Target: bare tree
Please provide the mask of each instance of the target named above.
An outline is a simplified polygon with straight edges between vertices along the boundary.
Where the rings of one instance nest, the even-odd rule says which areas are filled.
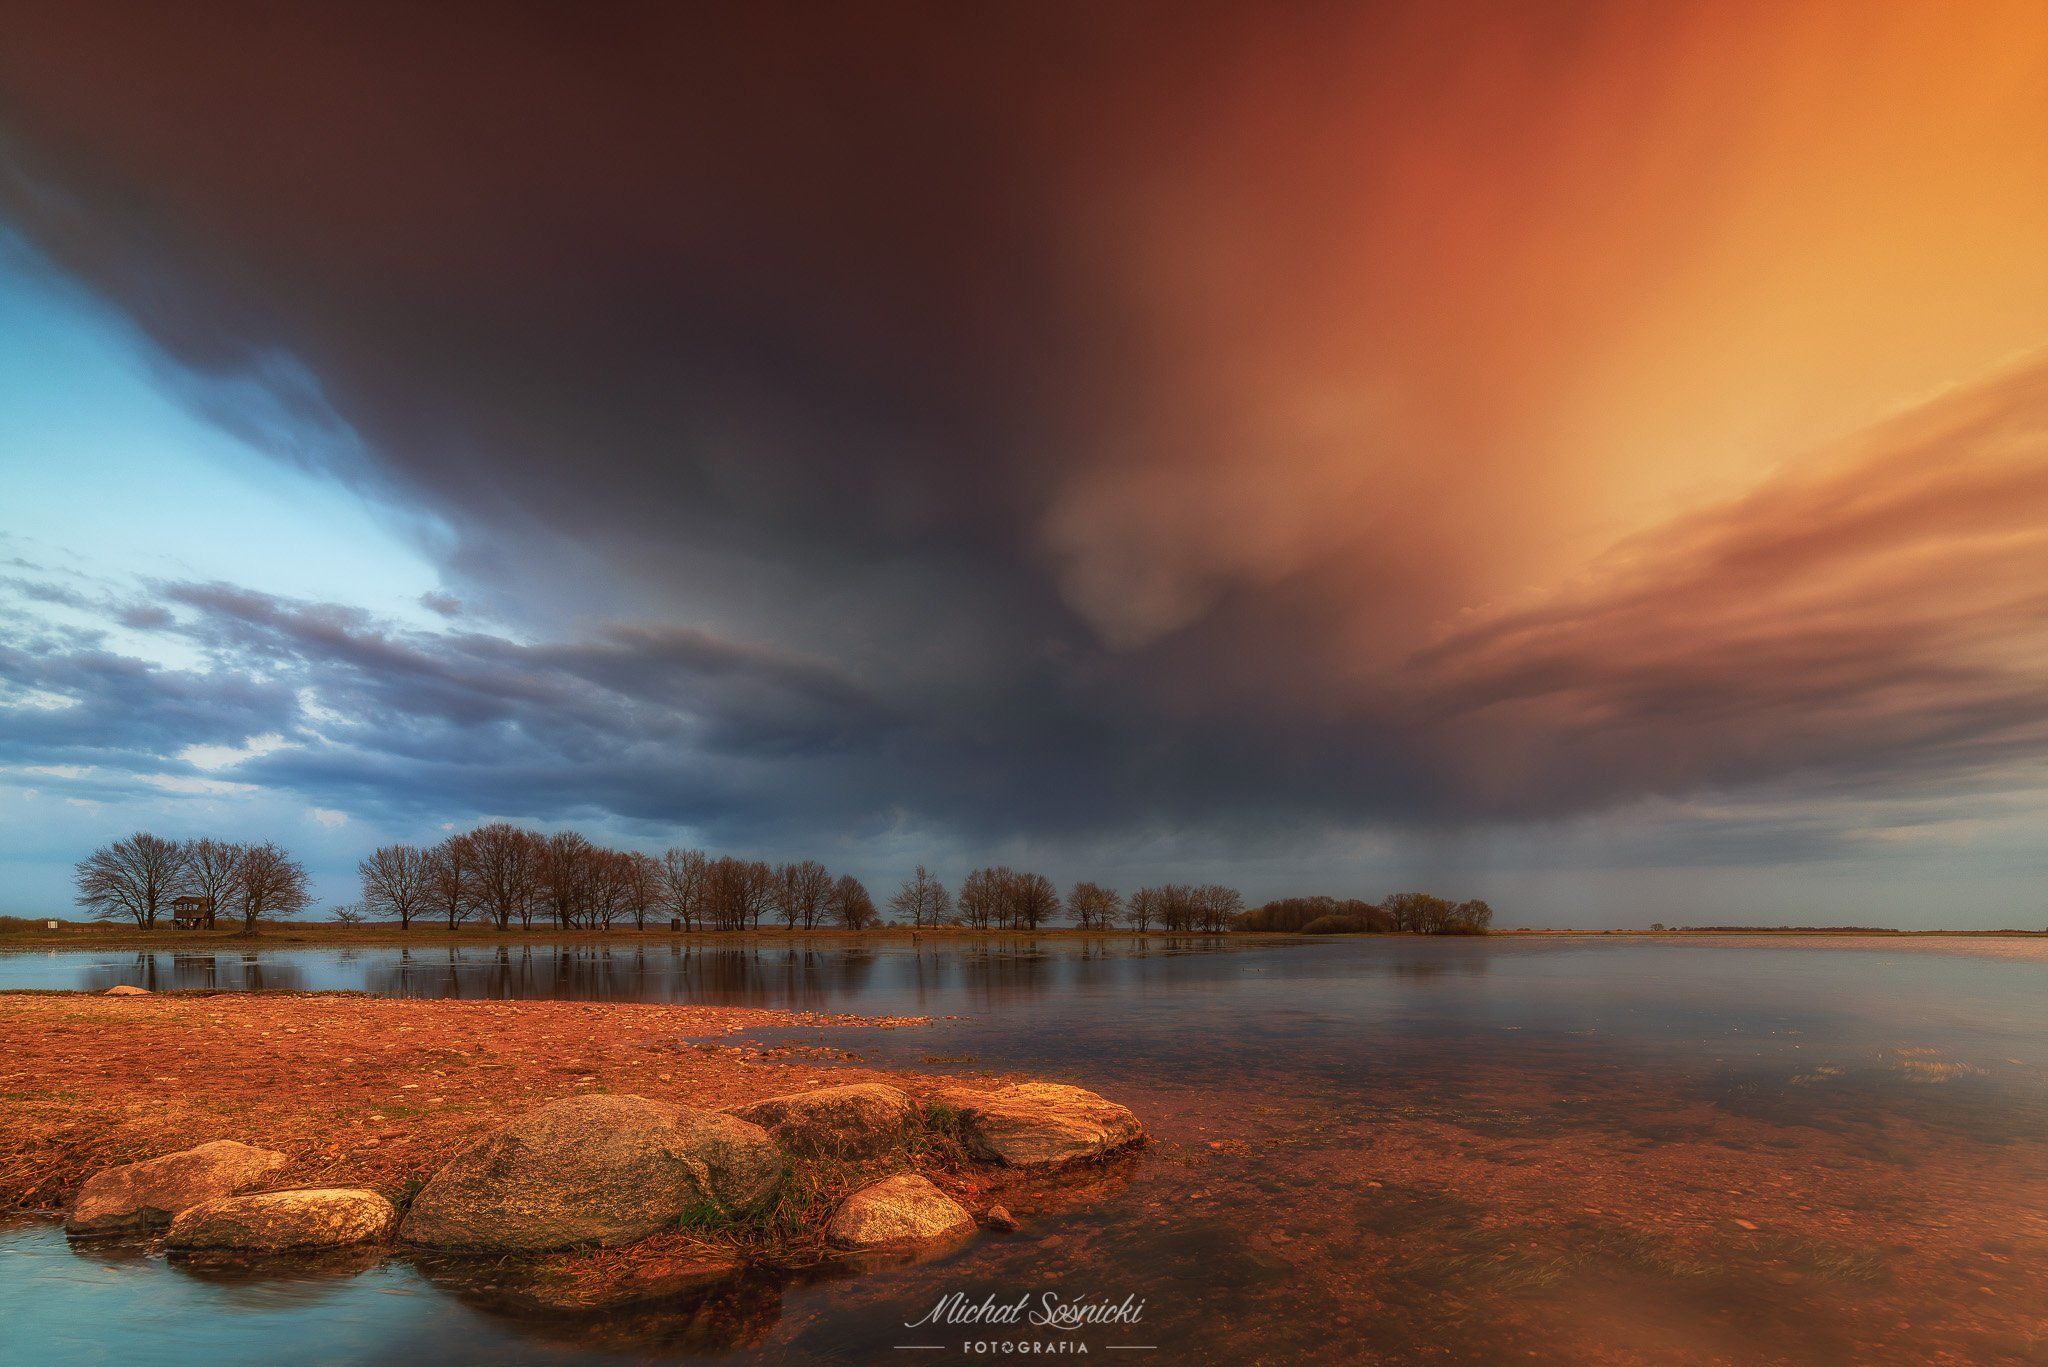
[[[521,851],[516,857],[518,870],[516,888],[515,912],[524,930],[531,930],[535,916],[545,907],[546,890],[545,877],[549,854],[548,839],[536,832],[521,830]]]
[[[648,913],[661,903],[664,891],[664,872],[662,864],[644,853],[635,851],[624,855],[625,863],[621,871],[625,908],[633,917],[636,929],[645,931]]]
[[[665,854],[662,864],[664,902],[671,915],[679,920],[686,931],[694,931],[703,914],[708,860],[702,851],[671,847]]]
[[[957,901],[959,913],[966,926],[978,929],[1003,924],[1008,915],[1010,885],[1015,875],[1007,867],[994,866],[975,870],[963,879]]]
[[[912,876],[891,899],[890,906],[898,914],[908,917],[914,927],[937,926],[952,913],[952,900],[943,884],[929,873],[924,866],[919,865]]]
[[[583,921],[588,910],[592,867],[597,850],[587,838],[577,833],[564,831],[550,836],[547,841],[541,879],[544,900],[560,928],[567,930]]]
[[[1130,895],[1125,904],[1125,920],[1131,928],[1142,933],[1149,931],[1153,923],[1158,919],[1160,911],[1160,894],[1158,889],[1138,889]]]
[[[877,919],[877,909],[864,884],[851,875],[844,875],[833,884],[828,897],[828,910],[847,930],[862,931],[873,925]]]
[[[152,929],[164,905],[182,890],[189,860],[186,848],[143,831],[100,848],[75,866],[76,904],[90,908],[95,919],[108,920],[131,919],[138,928]]]
[[[1122,908],[1122,901],[1116,892],[1093,882],[1084,881],[1075,884],[1067,899],[1067,911],[1081,930],[1103,930],[1113,925]]]
[[[743,879],[741,884],[742,902],[749,928],[758,929],[761,917],[771,908],[776,879],[772,867],[765,861],[742,862]]]
[[[379,847],[358,865],[364,906],[371,912],[398,919],[402,928],[409,928],[413,919],[428,909],[431,884],[428,853],[408,843]]]
[[[184,847],[186,858],[185,885],[192,893],[205,897],[215,913],[227,905],[247,851],[244,845],[206,837],[187,842]]]
[[[1495,913],[1488,903],[1482,900],[1472,899],[1456,904],[1452,909],[1445,927],[1445,933],[1466,934],[1486,934],[1489,930]]]
[[[330,919],[337,924],[345,926],[353,926],[363,923],[366,918],[365,913],[361,906],[356,904],[339,904],[330,909]]]
[[[707,922],[720,930],[741,930],[758,927],[760,916],[768,909],[776,881],[773,870],[766,862],[741,860],[726,855],[712,862],[707,869],[706,889]]]
[[[1195,890],[1196,921],[1200,930],[1207,933],[1219,933],[1229,928],[1233,920],[1244,911],[1243,897],[1236,890],[1223,885],[1211,884]]]
[[[455,930],[477,907],[477,883],[480,863],[474,839],[470,834],[458,834],[447,838],[426,853],[429,899],[433,907],[444,918],[448,930]]]
[[[262,917],[289,917],[304,909],[311,901],[308,877],[303,867],[273,842],[249,847],[243,859],[235,890],[236,899],[245,930],[253,932]]]
[[[776,869],[772,894],[775,908],[780,912],[789,927],[815,928],[832,886],[832,879],[824,865],[813,859],[783,864]]]
[[[1017,929],[1034,930],[1057,914],[1061,904],[1056,888],[1045,875],[1034,873],[1021,873],[1013,876],[1008,891],[1009,923]]]
[[[1383,907],[1393,920],[1396,929],[1416,933],[1441,933],[1450,922],[1453,910],[1452,904],[1438,896],[1426,893],[1397,893],[1385,899]]]
[[[542,844],[536,834],[502,821],[479,827],[468,835],[473,857],[472,904],[475,911],[489,919],[498,930],[506,930],[515,916],[529,926],[538,891],[539,860]]]
[[[729,856],[722,856],[707,863],[704,888],[704,911],[706,924],[713,929],[729,931],[743,929],[745,925],[745,894],[743,888],[746,876],[743,862]]]
[[[1162,928],[1171,932],[1187,932],[1196,928],[1198,909],[1194,888],[1183,884],[1165,884],[1157,887],[1159,914]]]
[[[584,925],[608,931],[619,918],[630,911],[636,877],[632,856],[624,852],[594,846],[588,858]]]

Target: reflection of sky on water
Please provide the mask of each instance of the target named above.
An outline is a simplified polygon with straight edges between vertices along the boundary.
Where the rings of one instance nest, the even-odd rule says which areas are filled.
[[[1142,1037],[1162,1050],[1220,1029],[1238,1041],[1325,1042],[1339,1058],[1362,1028],[1378,1037],[1428,1035],[1441,1046],[1466,1037],[1508,1048],[1507,1034],[1582,1039],[1621,1049],[1688,1050],[1736,1057],[1860,1042],[1876,1047],[1963,1032],[2034,1063],[2048,1063],[2037,982],[2048,946],[1986,941],[1983,953],[1864,948],[1836,953],[1805,945],[1592,940],[1438,942],[1385,939],[1242,945],[1195,938],[1151,942],[1050,940],[815,948],[654,939],[612,945],[533,943],[385,948],[299,948],[232,952],[58,951],[0,954],[0,988],[103,989],[121,983],[153,988],[348,990],[420,998],[614,1000],[962,1017],[1016,1039],[1015,1057],[1026,1062],[1040,1049],[1072,1054],[1114,1037],[1125,1060],[1141,1066],[1149,1052],[1126,1047]]]
[[[1900,1356],[1995,1353],[2001,1325],[2048,1311],[2030,1273],[2048,1244],[2027,1242],[2048,1188],[2048,1011],[2041,946],[1602,941],[1224,943],[1196,939],[800,947],[667,941],[192,954],[45,953],[0,957],[0,986],[352,988],[386,995],[695,1002],[934,1017],[925,1030],[757,1030],[748,1038],[831,1043],[878,1065],[939,1071],[1016,1070],[1093,1085],[1139,1108],[1163,1142],[1078,1208],[1031,1210],[1023,1237],[985,1240],[942,1264],[846,1282],[749,1290],[742,1303],[588,1333],[518,1325],[445,1297],[401,1265],[327,1283],[200,1284],[158,1262],[82,1263],[43,1229],[0,1241],[0,1312],[57,1334],[124,1297],[107,1341],[141,1353],[140,1315],[194,1359],[246,1360],[315,1332],[333,1361],[539,1359],[623,1349],[684,1353],[758,1341],[777,1362],[886,1354],[905,1313],[949,1289],[1002,1292],[1055,1279],[1074,1290],[1152,1293],[1156,1336],[1183,1360],[1342,1360],[1444,1349],[1453,1357],[1493,1358],[1543,1336],[1558,1361],[1627,1343],[1654,1360],[1708,1341],[1737,1356],[1853,1361],[1878,1343]],[[1346,1329],[1324,1318],[1352,1298],[1378,1307]],[[1760,1232],[1727,1223],[1738,1208]]]

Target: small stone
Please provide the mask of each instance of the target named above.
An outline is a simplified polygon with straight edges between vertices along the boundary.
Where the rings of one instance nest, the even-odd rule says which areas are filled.
[[[921,1248],[959,1238],[974,1231],[974,1221],[965,1208],[921,1175],[901,1174],[867,1185],[845,1197],[826,1226],[826,1240],[836,1247],[849,1250]]]
[[[984,1213],[983,1222],[990,1228],[1005,1232],[1015,1232],[1019,1227],[1019,1223],[1011,1213],[1003,1205],[993,1205]]]
[[[392,1204],[373,1190],[347,1188],[323,1188],[279,1191],[227,1197],[188,1208],[173,1219],[166,1242],[172,1249],[271,1252],[336,1248],[385,1239],[397,1220]]]

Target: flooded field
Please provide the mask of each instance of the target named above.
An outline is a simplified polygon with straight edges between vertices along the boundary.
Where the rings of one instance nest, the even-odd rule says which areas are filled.
[[[930,1360],[1088,1346],[1090,1356],[1179,1362],[2036,1360],[2048,1339],[2048,948],[2036,941],[1597,940],[1018,941],[833,949],[550,946],[264,952],[242,955],[67,951],[0,956],[0,988],[180,987],[350,989],[392,996],[593,999],[743,1005],[935,1018],[928,1029],[761,1032],[761,1043],[829,1043],[878,1066],[956,1073],[1016,1070],[1085,1084],[1138,1109],[1158,1141],[1138,1157],[1012,1205],[1023,1227],[934,1262],[861,1276],[749,1282],[706,1299],[588,1322],[516,1318],[431,1267],[402,1262],[276,1274],[181,1267],[143,1248],[69,1247],[54,1226],[28,1223],[0,1235],[0,1357],[166,1361],[572,1361],[738,1352],[771,1361]],[[917,1326],[954,1292],[970,1301],[1144,1302],[1140,1320],[1111,1328]]]

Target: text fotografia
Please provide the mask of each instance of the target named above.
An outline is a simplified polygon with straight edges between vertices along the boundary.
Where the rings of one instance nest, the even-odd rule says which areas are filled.
[[[976,1302],[960,1291],[943,1296],[923,1317],[905,1322],[905,1328],[920,1328],[961,1326],[1035,1328],[1067,1335],[1089,1327],[1129,1328],[1141,1323],[1146,1301],[1129,1294],[1119,1301],[1066,1297],[1051,1291],[1000,1300],[991,1294]],[[1003,1339],[972,1339],[960,1342],[960,1351],[973,1354],[1089,1353],[1089,1343],[1077,1338],[1036,1339],[1020,1337]],[[1151,1345],[1117,1344],[1104,1347],[1139,1348]]]

